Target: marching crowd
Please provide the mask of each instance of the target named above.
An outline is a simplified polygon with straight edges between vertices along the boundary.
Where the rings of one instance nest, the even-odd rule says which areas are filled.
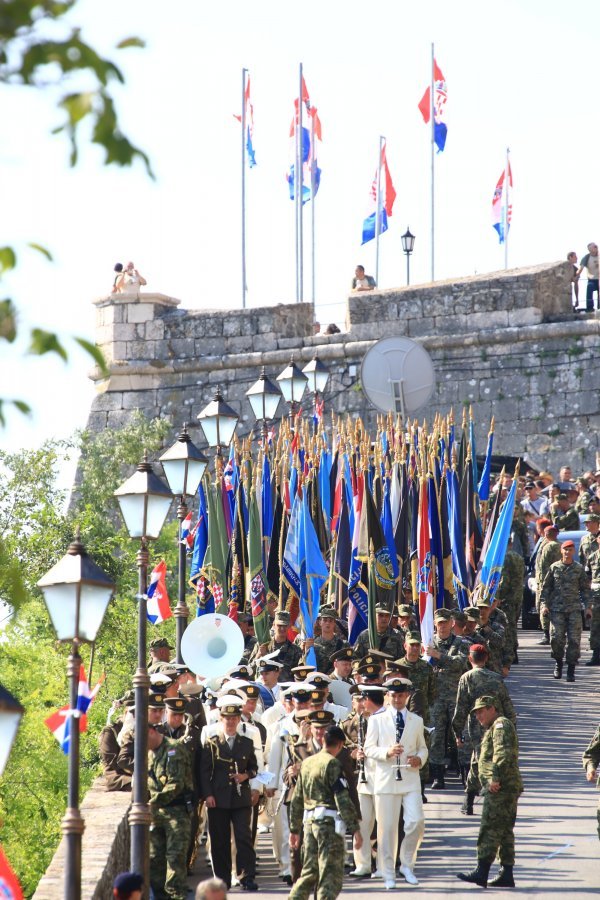
[[[426,789],[445,790],[448,772],[460,777],[465,790],[461,812],[473,816],[475,797],[482,796],[476,866],[458,878],[483,886],[514,887],[514,827],[522,785],[518,761],[517,719],[504,678],[519,661],[517,627],[525,588],[533,592],[543,634],[554,661],[553,677],[575,681],[585,619],[591,624],[589,665],[600,666],[600,472],[586,474],[573,482],[567,466],[556,481],[548,472],[522,479],[509,547],[493,605],[474,596],[470,607],[435,609],[433,638],[424,646],[410,584],[405,583],[395,608],[376,606],[376,641],[365,630],[351,647],[343,610],[321,605],[313,640],[293,635],[289,612],[270,599],[271,641],[261,645],[252,634],[252,616],[239,615],[246,650],[238,665],[214,679],[171,661],[173,648],[164,637],[151,641],[149,714],[149,796],[153,818],[151,829],[151,886],[155,900],[186,900],[188,870],[192,867],[200,841],[206,838],[214,875],[228,888],[234,883],[249,891],[256,891],[256,833],[269,832],[281,880],[291,887],[291,900],[306,900],[316,888],[318,900],[333,900],[341,891],[347,857],[352,854],[352,879],[378,879],[389,890],[400,880],[418,886],[415,868],[424,833]],[[99,740],[107,790],[130,790],[134,763],[135,718],[133,691],[116,701]],[[583,756],[587,780],[594,780],[600,762],[600,728]],[[501,868],[490,881],[490,869],[497,857]]]

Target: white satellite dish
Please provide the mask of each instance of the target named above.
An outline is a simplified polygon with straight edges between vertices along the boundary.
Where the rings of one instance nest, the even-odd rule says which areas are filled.
[[[433,363],[430,356],[423,346],[405,337],[398,336],[383,339],[375,343],[364,356],[361,367],[361,383],[366,396],[379,411],[400,413],[404,419],[407,414],[415,412],[428,403],[433,394],[435,386],[435,373]]]

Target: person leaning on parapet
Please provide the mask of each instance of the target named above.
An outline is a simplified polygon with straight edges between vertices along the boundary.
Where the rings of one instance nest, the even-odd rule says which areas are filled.
[[[120,293],[137,293],[141,287],[147,284],[146,280],[135,267],[133,262],[129,261],[126,266],[116,281],[116,290]]]
[[[371,276],[365,274],[365,268],[361,265],[357,265],[355,272],[355,276],[352,281],[352,290],[357,292],[362,291],[371,291],[377,286],[375,279]]]
[[[600,309],[599,278],[599,268],[598,245],[592,242],[587,245],[588,253],[583,256],[577,274],[578,278],[586,267],[588,274],[588,279],[586,293],[586,311],[593,311],[594,307],[593,300],[594,293],[596,293],[597,299],[597,309]]]
[[[578,291],[579,285],[579,275],[577,263],[578,259],[576,252],[570,251],[567,255],[566,259],[571,265],[573,269],[571,280],[573,287],[574,302],[573,307],[574,311],[578,311],[578,305],[579,295]]]

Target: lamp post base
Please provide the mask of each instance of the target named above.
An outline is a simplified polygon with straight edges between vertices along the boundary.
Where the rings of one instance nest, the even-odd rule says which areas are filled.
[[[68,807],[61,823],[61,829],[65,839],[66,846],[64,880],[64,900],[81,900],[81,852],[82,836],[85,828],[85,824],[78,808]]]

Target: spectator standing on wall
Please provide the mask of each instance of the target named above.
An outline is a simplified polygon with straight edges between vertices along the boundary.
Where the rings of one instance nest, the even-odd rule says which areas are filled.
[[[594,293],[596,293],[597,299],[597,308],[600,309],[599,280],[599,268],[598,245],[592,242],[587,245],[588,253],[582,257],[579,269],[576,275],[579,277],[585,268],[588,273],[588,278],[586,294],[586,311],[593,311],[594,307],[593,300]]]

